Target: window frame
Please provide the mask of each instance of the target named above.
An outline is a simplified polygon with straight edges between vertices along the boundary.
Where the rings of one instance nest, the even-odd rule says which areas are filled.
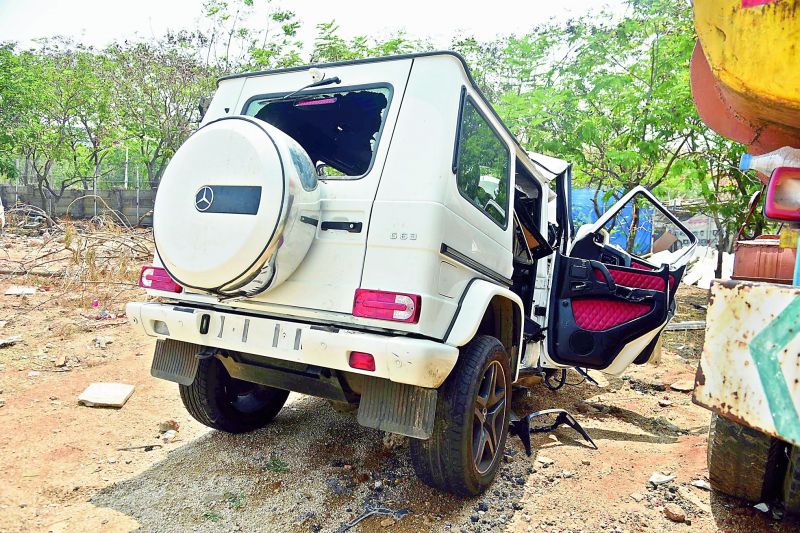
[[[326,181],[330,180],[341,181],[354,181],[366,177],[373,169],[388,117],[391,108],[394,95],[394,86],[388,82],[383,82],[336,87],[332,92],[331,87],[326,87],[297,93],[297,97],[313,96],[323,94],[329,94],[333,92],[351,92],[372,89],[388,89],[387,103],[384,113],[384,118],[381,122],[381,126],[376,135],[375,144],[369,166],[363,174],[355,176],[318,176],[318,181]],[[274,93],[259,94],[249,97],[242,106],[240,114],[256,118],[254,115],[247,115],[246,112],[252,103],[258,100],[278,100],[287,95],[293,95],[297,90]],[[316,165],[316,161],[311,163]]]
[[[512,163],[513,159],[511,148],[499,131],[489,119],[487,115],[480,107],[477,102],[467,91],[466,85],[461,87],[460,104],[457,120],[452,163],[452,169],[458,193],[489,220],[505,231],[509,226],[509,221],[512,217],[510,206],[513,195],[511,177],[514,169]],[[506,212],[504,223],[501,224],[489,215],[486,211],[463,192],[458,183],[458,169],[461,159],[461,138],[464,110],[469,102],[505,149],[507,158],[507,173],[506,178],[508,182],[507,203],[504,207]]]

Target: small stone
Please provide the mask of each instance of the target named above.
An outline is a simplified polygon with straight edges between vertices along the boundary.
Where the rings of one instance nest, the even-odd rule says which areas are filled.
[[[692,392],[694,389],[694,380],[682,380],[673,383],[670,387],[673,390],[680,392]]]
[[[40,376],[41,373],[38,371],[29,371],[27,375],[29,377],[36,377]]]
[[[1,399],[0,400],[0,407],[3,407],[5,404],[5,400]]]
[[[660,399],[658,403],[659,403],[659,406],[664,407],[668,407],[672,405],[672,401],[671,401],[667,399]]]
[[[562,477],[566,479],[572,478],[574,474],[570,471],[569,470],[566,470],[562,471]]]
[[[378,480],[379,481],[375,481],[374,485],[374,489],[377,491],[381,491],[383,487],[383,485],[382,481]]]
[[[703,490],[710,491],[711,489],[709,482],[703,479],[696,479],[698,480],[693,480],[690,484],[695,487],[699,488]]]
[[[102,349],[106,349],[107,345],[113,342],[114,338],[110,336],[95,336],[94,342],[96,346]]]
[[[60,368],[65,366],[67,362],[67,358],[66,356],[62,354],[63,355],[59,355],[55,358],[54,365],[55,366]]]
[[[664,508],[664,515],[671,521],[680,523],[685,522],[686,518],[686,513],[681,507],[673,503],[669,503]]]
[[[638,503],[644,500],[645,496],[643,494],[639,493],[632,493],[630,496],[634,501]]]
[[[587,466],[591,464],[590,460],[587,459],[583,459],[581,462],[582,465]]]
[[[770,508],[769,507],[766,503],[760,503],[753,506],[756,509],[764,513],[768,512]]]
[[[544,456],[538,456],[536,460],[536,461],[544,466],[549,466],[554,464],[554,460]]]
[[[485,502],[480,502],[478,505],[478,510],[481,511],[485,512],[488,511],[489,508],[487,503]]]
[[[656,391],[661,392],[662,392],[666,391],[666,385],[660,381],[656,381],[651,384],[651,388]]]
[[[109,464],[115,464],[117,461],[117,459],[112,457],[113,458],[109,458],[108,461]]]
[[[471,522],[476,523],[479,521],[479,516],[476,514],[474,514],[470,516],[470,518]]]
[[[382,527],[386,528],[391,526],[394,525],[395,521],[393,518],[386,518],[380,522],[381,527]]]

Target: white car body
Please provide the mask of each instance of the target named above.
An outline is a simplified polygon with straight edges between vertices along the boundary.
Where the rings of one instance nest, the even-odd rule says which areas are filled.
[[[430,53],[316,66],[327,78],[340,77],[341,84],[327,92],[369,87],[387,88],[390,96],[369,169],[361,177],[320,177],[319,184],[320,222],[356,224],[360,231],[316,229],[314,240],[296,270],[277,287],[253,296],[232,297],[186,288],[181,294],[148,289],[147,293],[160,301],[130,303],[126,310],[131,323],[149,336],[342,372],[349,377],[363,375],[424,388],[439,388],[458,361],[459,350],[480,333],[496,336],[508,352],[515,381],[523,369],[561,369],[576,365],[557,361],[547,343],[549,310],[553,299],[554,255],[536,260],[530,301],[525,302],[512,289],[515,220],[514,194],[507,193],[506,206],[498,203],[499,179],[481,174],[481,189],[494,197],[482,210],[460,192],[455,176],[456,146],[465,101],[472,105],[502,143],[508,155],[508,192],[523,188],[539,200],[533,214],[540,234],[547,238],[549,225],[556,221],[556,195],[549,185],[570,169],[562,160],[527,153],[509,132],[475,84],[462,58],[454,53]],[[224,117],[246,114],[252,102],[289,95],[313,81],[308,67],[226,77],[221,80],[200,128]],[[421,298],[421,314],[415,323],[364,318],[353,314],[354,293],[359,288],[417,295]],[[601,370],[619,375],[666,326],[667,317],[629,342],[624,355]],[[375,371],[353,368],[347,360],[354,350],[374,355]],[[539,334],[523,336],[526,322],[537,325]],[[505,216],[503,225],[486,215],[485,208]],[[316,89],[303,94],[321,94],[327,91]],[[358,391],[357,380],[351,380],[352,389]],[[153,265],[162,266],[157,255]]]

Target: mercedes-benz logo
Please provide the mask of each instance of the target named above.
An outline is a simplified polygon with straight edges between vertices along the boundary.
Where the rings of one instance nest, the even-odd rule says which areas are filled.
[[[195,206],[198,211],[203,212],[208,210],[211,206],[213,202],[214,193],[212,188],[209,186],[204,186],[196,192],[195,201]]]

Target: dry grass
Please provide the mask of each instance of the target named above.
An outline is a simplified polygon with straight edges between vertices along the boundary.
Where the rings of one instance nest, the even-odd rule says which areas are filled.
[[[18,208],[9,212],[5,234],[0,237],[0,281],[13,279],[13,285],[35,286],[48,297],[31,299],[21,298],[17,300],[14,314],[4,318],[10,320],[41,307],[57,306],[63,308],[90,308],[94,300],[102,301],[104,310],[119,306],[130,299],[131,293],[139,290],[137,283],[140,266],[153,258],[152,230],[128,227],[115,217],[103,215],[88,221],[53,220],[32,210]]]

